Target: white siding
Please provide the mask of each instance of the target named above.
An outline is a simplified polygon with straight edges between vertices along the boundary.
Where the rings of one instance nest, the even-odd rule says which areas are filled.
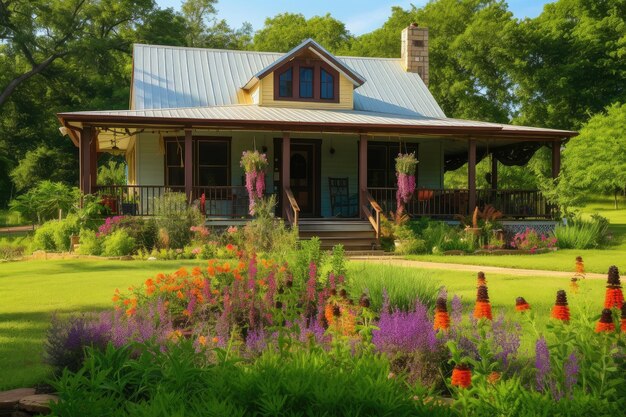
[[[155,133],[142,133],[137,135],[136,144],[136,178],[137,185],[164,185],[164,156],[160,148],[159,139],[159,135]],[[184,136],[180,139],[184,140]]]

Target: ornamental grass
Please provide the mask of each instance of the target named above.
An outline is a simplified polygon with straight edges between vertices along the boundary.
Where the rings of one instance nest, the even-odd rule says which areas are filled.
[[[599,320],[596,325],[595,332],[598,333],[604,333],[602,332],[609,333],[615,331],[615,323],[614,325],[611,309],[605,308],[602,312],[601,318]]]
[[[478,287],[477,294],[477,298],[473,315],[477,319],[485,318],[489,320],[493,320],[491,305],[489,299],[487,286],[483,285]]]
[[[528,310],[530,310],[530,306],[528,302],[522,297],[517,297],[516,300],[516,306],[515,304],[516,311],[521,312]]]
[[[553,318],[565,322],[569,322],[570,318],[570,312],[568,304],[566,292],[562,290],[557,291],[556,300],[555,304],[552,309],[551,316]]]
[[[456,364],[452,372],[451,383],[452,386],[456,386],[462,388],[467,388],[471,386],[471,375],[472,377],[471,371],[468,365],[462,364]]]
[[[624,302],[624,298],[622,290],[618,268],[614,265],[609,268],[607,282],[605,297],[604,307],[608,309],[615,308],[621,309]]]
[[[448,330],[450,326],[450,317],[447,310],[447,300],[443,297],[439,297],[436,302],[434,321],[434,327],[433,325],[434,330]]]

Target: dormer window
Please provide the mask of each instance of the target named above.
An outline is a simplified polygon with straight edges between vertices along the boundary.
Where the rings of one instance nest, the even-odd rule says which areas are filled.
[[[284,98],[293,98],[293,72],[292,67],[283,72],[279,76],[279,97]]]
[[[279,68],[274,71],[274,99],[278,100],[339,103],[339,72],[321,60],[307,59],[295,59]]]
[[[308,67],[300,67],[300,76],[299,94],[300,98],[313,98],[313,78],[314,68]]]
[[[326,100],[331,100],[335,98],[334,91],[334,78],[332,74],[331,74],[323,68],[321,68],[320,75],[320,98]]]

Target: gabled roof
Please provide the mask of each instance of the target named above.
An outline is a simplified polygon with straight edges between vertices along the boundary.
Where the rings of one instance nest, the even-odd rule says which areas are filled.
[[[222,106],[239,104],[238,94],[242,94],[240,89],[255,75],[286,55],[282,53],[239,51],[135,44],[133,55],[133,80],[131,92],[132,108],[138,110],[168,108]],[[375,112],[406,116],[445,117],[444,113],[417,73],[405,72],[399,58],[380,58],[336,57],[347,67],[367,81],[353,91],[354,110]]]
[[[264,68],[252,77],[242,88],[247,90],[253,87],[258,81],[274,71],[276,69],[307,50],[311,51],[329,65],[342,74],[353,83],[356,88],[364,84],[366,80],[361,76],[346,65],[338,58],[333,55],[328,51],[312,39],[310,37],[268,66]]]

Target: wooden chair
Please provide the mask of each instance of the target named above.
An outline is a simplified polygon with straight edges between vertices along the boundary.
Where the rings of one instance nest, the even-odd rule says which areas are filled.
[[[328,177],[329,185],[331,213],[332,216],[341,217],[354,217],[358,215],[358,194],[350,194],[349,189],[349,180],[347,177],[343,178]]]

